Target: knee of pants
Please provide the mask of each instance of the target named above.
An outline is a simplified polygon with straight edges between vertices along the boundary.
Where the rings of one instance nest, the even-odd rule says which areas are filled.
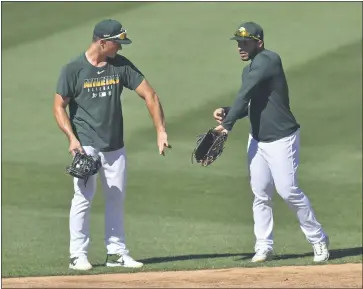
[[[84,211],[88,211],[91,207],[91,203],[93,202],[84,198],[80,198],[77,196],[75,196],[72,201],[72,210],[74,210],[78,212]]]
[[[253,203],[254,208],[255,207],[259,205],[266,205],[270,206],[272,202],[272,198],[271,197],[266,195],[267,196],[259,196],[255,195]]]
[[[284,201],[290,202],[299,198],[300,197],[302,197],[302,193],[300,189],[295,185],[290,184],[287,184],[278,186],[277,187],[276,189],[278,193]]]
[[[256,197],[263,200],[267,200],[270,199],[273,192],[273,183],[267,182],[269,183],[257,182],[250,182],[251,188],[255,196]]]

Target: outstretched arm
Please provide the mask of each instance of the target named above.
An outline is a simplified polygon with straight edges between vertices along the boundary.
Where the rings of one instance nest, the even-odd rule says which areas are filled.
[[[170,147],[167,140],[166,128],[165,119],[164,113],[162,105],[158,96],[146,79],[143,79],[139,86],[134,90],[140,97],[144,99],[149,112],[154,124],[157,133],[158,139],[159,153],[164,155],[164,147]]]
[[[135,91],[140,97],[144,99],[149,112],[152,118],[155,128],[157,132],[161,132],[165,131],[165,121],[163,109],[160,101],[158,96],[146,79],[144,79],[141,83],[135,90]]]

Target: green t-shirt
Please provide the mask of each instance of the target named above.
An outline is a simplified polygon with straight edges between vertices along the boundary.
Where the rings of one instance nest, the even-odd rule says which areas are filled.
[[[121,101],[120,97],[124,87],[134,91],[138,87],[144,78],[143,74],[124,56],[118,55],[114,59],[109,59],[106,66],[102,67],[95,67],[88,61],[84,53],[71,61],[62,68],[56,87],[56,93],[64,97],[70,98],[69,109],[70,119],[73,130],[75,134],[82,146],[91,146],[102,151],[110,151],[119,149],[124,146],[123,133],[123,118]]]
[[[222,124],[227,130],[231,130],[237,120],[249,115],[251,126],[251,133],[254,138],[259,141],[268,142],[274,141],[290,135],[300,127],[290,109],[288,84],[285,75],[280,56],[276,52],[265,49],[257,54],[250,64],[244,67],[242,75],[242,85],[235,100]]]

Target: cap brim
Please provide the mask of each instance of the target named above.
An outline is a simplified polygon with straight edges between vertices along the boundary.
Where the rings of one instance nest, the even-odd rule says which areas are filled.
[[[120,44],[131,44],[132,42],[132,40],[128,38],[124,39],[112,39],[112,41]]]
[[[231,40],[235,40],[239,41],[246,40],[256,40],[254,38],[248,37],[235,36],[229,39]]]

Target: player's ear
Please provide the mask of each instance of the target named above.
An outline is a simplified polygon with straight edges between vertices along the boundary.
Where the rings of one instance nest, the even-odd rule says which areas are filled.
[[[262,40],[258,40],[258,43],[257,44],[259,48],[262,48],[264,46],[264,42]]]
[[[106,44],[106,40],[100,39],[99,41],[99,45],[103,48]]]

